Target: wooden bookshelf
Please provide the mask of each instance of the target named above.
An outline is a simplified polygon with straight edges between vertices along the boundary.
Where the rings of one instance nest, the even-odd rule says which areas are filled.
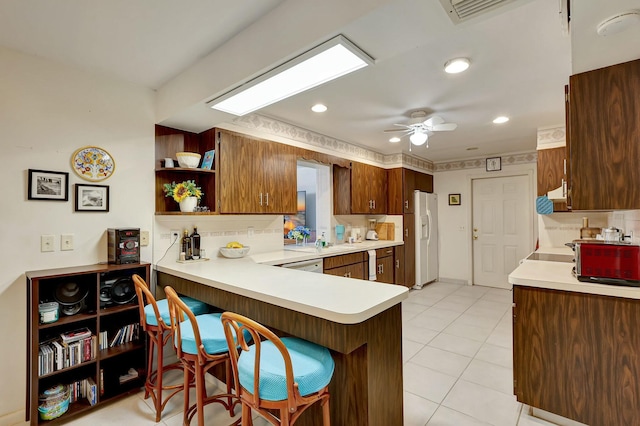
[[[101,332],[107,331],[107,343],[111,341],[118,329],[130,324],[139,324],[139,314],[135,298],[129,302],[121,304],[105,301],[104,292],[109,283],[120,280],[127,282],[133,274],[138,274],[148,281],[150,277],[150,263],[136,263],[124,265],[100,264],[26,272],[27,288],[27,379],[25,420],[32,425],[54,425],[64,423],[105,403],[137,391],[143,386],[146,372],[146,340],[142,327],[138,325],[137,339],[112,347],[100,350],[98,341]],[[87,327],[96,338],[95,357],[84,362],[39,374],[39,350],[42,343],[55,338],[62,333]],[[58,384],[65,385],[91,377],[98,387],[97,403],[92,406],[84,397],[70,404],[68,411],[54,420],[41,420],[38,411],[40,395],[46,390]],[[39,304],[56,300],[56,288],[70,282],[77,284],[86,295],[79,313],[67,315],[60,310],[57,321],[44,324],[40,322]],[[136,369],[139,374],[138,378],[119,384],[119,377],[127,372],[130,367]]]

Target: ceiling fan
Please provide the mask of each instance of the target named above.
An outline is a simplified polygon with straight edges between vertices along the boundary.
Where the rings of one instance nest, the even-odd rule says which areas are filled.
[[[432,116],[427,119],[427,113],[421,110],[411,113],[411,118],[407,124],[393,124],[396,126],[403,127],[403,129],[392,129],[384,130],[385,133],[391,133],[400,132],[405,133],[399,137],[403,137],[408,135],[412,145],[420,146],[426,143],[426,147],[428,148],[428,139],[434,132],[443,131],[451,131],[457,128],[457,123],[446,123],[440,116]]]

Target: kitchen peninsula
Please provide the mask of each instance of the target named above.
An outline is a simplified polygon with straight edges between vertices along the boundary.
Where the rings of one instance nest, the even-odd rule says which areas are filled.
[[[403,420],[402,353],[401,301],[409,295],[406,287],[305,272],[256,263],[253,258],[221,259],[185,264],[166,259],[156,266],[158,293],[166,285],[172,286],[177,292],[206,302],[221,310],[233,311],[252,318],[281,334],[297,336],[327,347],[331,350],[336,366],[330,386],[331,425],[401,425]],[[303,414],[297,425],[321,425],[320,407],[313,406]],[[302,260],[312,254],[288,253],[287,261]]]
[[[513,344],[514,392],[518,401],[539,409],[592,426],[625,425],[640,425],[640,332],[637,326],[640,322],[640,288],[580,282],[572,274],[573,263],[570,256],[551,257],[546,260],[526,260],[508,276],[513,288]]]

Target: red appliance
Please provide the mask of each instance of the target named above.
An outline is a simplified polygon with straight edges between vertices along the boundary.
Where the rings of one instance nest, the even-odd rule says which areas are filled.
[[[575,242],[576,275],[579,280],[585,282],[640,286],[640,246],[631,244],[594,242]]]

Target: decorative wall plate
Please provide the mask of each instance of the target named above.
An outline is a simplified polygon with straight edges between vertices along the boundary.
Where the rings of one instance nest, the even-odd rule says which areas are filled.
[[[106,151],[98,147],[89,146],[78,149],[73,155],[71,160],[73,169],[77,175],[86,180],[91,181],[99,181],[104,180],[111,176],[115,169],[115,162],[110,154]]]

